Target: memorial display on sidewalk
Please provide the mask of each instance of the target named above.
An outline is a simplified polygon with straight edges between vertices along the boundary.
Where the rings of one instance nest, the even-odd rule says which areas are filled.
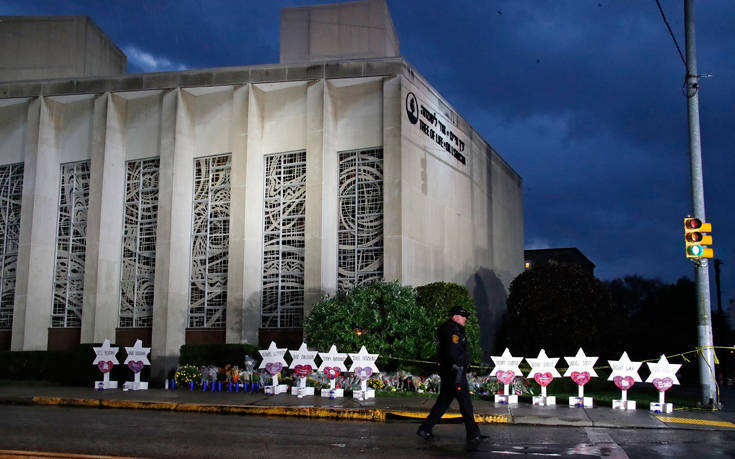
[[[560,358],[551,358],[547,356],[545,350],[542,348],[536,358],[525,358],[530,365],[532,367],[527,376],[532,378],[541,386],[541,395],[532,397],[532,405],[549,406],[556,405],[556,396],[547,396],[547,386],[552,382],[555,377],[561,377],[555,366]]]
[[[647,362],[647,364],[651,373],[648,377],[645,382],[650,382],[659,392],[659,401],[650,403],[649,410],[658,413],[672,413],[674,404],[665,402],[665,392],[674,385],[680,385],[676,375],[682,364],[670,364],[664,354],[662,355],[657,363]]]
[[[593,367],[599,357],[590,357],[586,356],[582,348],[580,348],[575,356],[564,357],[568,367],[563,376],[571,378],[573,382],[578,385],[578,397],[569,396],[569,407],[592,407],[594,402],[592,397],[585,397],[584,392],[584,385],[588,383],[592,377],[598,376]]]
[[[616,361],[608,360],[612,371],[607,381],[613,381],[616,386],[621,390],[621,400],[613,400],[612,405],[613,409],[636,410],[636,402],[627,399],[627,391],[632,388],[635,382],[642,382],[638,372],[642,362],[634,362],[629,359],[628,353],[624,351],[620,359]]]
[[[287,365],[284,356],[287,350],[286,348],[277,348],[275,342],[271,341],[268,349],[263,350],[259,350],[259,352],[263,358],[258,368],[261,369],[265,369],[272,377],[272,381],[270,385],[264,385],[264,391],[266,395],[277,395],[288,391],[287,385],[283,384],[279,384],[278,377],[281,370]]]
[[[513,357],[507,347],[501,356],[490,356],[495,365],[490,375],[495,376],[499,382],[503,383],[504,387],[503,394],[495,394],[495,403],[508,404],[518,404],[518,395],[510,393],[510,386],[517,376],[522,375],[519,365],[524,357]]]
[[[313,373],[316,365],[314,360],[319,351],[309,351],[306,344],[302,342],[301,347],[297,350],[289,350],[292,360],[291,365],[288,367],[294,371],[294,376],[298,381],[298,385],[292,386],[291,390],[291,394],[300,398],[306,395],[314,396],[314,387],[306,387],[306,378]]]
[[[319,356],[322,360],[322,364],[319,366],[318,371],[324,374],[328,379],[330,383],[330,388],[321,390],[321,397],[338,398],[344,396],[344,388],[336,388],[336,383],[335,379],[343,372],[347,371],[344,362],[347,357],[347,353],[339,353],[337,350],[336,345],[332,345],[328,353],[319,352]]]
[[[352,364],[348,371],[354,373],[360,381],[361,386],[359,390],[353,390],[353,399],[365,400],[375,397],[375,389],[367,389],[367,380],[374,374],[379,372],[375,362],[380,354],[369,354],[363,344],[358,353],[350,353],[349,356],[352,360]]]
[[[118,381],[111,381],[109,377],[113,366],[119,364],[116,355],[119,349],[118,347],[111,347],[109,339],[105,339],[101,347],[93,347],[96,356],[93,362],[103,374],[103,381],[95,381],[95,382],[93,387],[99,390],[112,389],[118,388]]]
[[[140,381],[140,373],[144,367],[150,365],[150,362],[147,356],[150,352],[150,348],[146,348],[142,347],[142,341],[138,338],[133,347],[125,347],[127,356],[124,362],[134,374],[134,381],[126,381],[123,386],[127,390],[148,390],[148,381]]]

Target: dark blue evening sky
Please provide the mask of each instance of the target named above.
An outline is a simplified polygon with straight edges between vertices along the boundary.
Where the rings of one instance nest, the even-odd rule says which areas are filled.
[[[685,70],[653,0],[388,0],[402,54],[451,103],[524,179],[525,248],[577,247],[596,264],[596,274],[601,280],[636,274],[672,282],[682,276],[693,277],[692,265],[683,257],[683,219],[691,210],[686,100],[681,91]],[[279,61],[280,8],[327,2],[307,0],[236,1],[68,0],[0,0],[0,15],[89,15],[127,53],[129,73],[272,63]],[[713,225],[715,255],[722,260],[723,305],[735,298],[735,209],[730,179],[735,171],[735,118],[735,2],[727,0],[700,0],[697,4],[698,71],[713,77],[701,80],[700,99],[705,196],[708,219]],[[675,35],[684,49],[683,0],[661,0]],[[715,306],[714,270],[710,283]]]

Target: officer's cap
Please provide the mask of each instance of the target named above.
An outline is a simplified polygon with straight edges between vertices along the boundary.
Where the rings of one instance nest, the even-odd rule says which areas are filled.
[[[459,306],[454,306],[456,307],[452,307],[449,311],[448,316],[451,317],[455,315],[459,315],[466,318],[469,316],[469,313],[463,308]]]

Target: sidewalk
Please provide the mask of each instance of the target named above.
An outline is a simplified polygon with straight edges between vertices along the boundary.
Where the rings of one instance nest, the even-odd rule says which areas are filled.
[[[19,404],[49,406],[70,406],[100,408],[145,409],[226,414],[281,416],[386,422],[424,419],[434,402],[435,398],[416,396],[381,396],[365,401],[356,400],[346,397],[333,400],[316,396],[300,398],[286,393],[268,397],[262,393],[211,392],[155,389],[144,391],[131,391],[115,390],[97,391],[91,388],[52,386],[35,387],[19,386],[0,386],[0,404]],[[478,422],[533,425],[617,428],[735,430],[735,412],[695,410],[677,410],[669,414],[656,414],[648,412],[648,406],[640,406],[634,411],[613,410],[609,407],[569,408],[564,399],[560,405],[549,407],[538,407],[525,403],[514,405],[496,405],[489,401],[474,400],[474,411]],[[456,403],[453,403],[445,418],[460,418]]]

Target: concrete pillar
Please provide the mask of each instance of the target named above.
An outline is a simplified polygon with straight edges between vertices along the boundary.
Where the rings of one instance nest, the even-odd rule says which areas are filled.
[[[27,136],[25,141],[24,176],[20,237],[11,350],[47,350],[48,333],[53,295],[53,281],[55,246],[55,235],[59,187],[59,167],[55,125],[60,124],[62,105],[47,98],[39,98],[29,103]]]
[[[248,102],[249,86],[234,87],[233,96],[230,135],[230,143],[232,151],[231,174],[230,226],[229,245],[226,338],[227,343],[244,343],[244,332],[245,328],[244,313],[245,298],[244,293],[245,245],[246,225],[245,218],[248,130]]]
[[[189,299],[190,237],[192,201],[192,182],[194,145],[192,137],[194,130],[192,124],[193,116],[194,96],[178,89],[164,95],[163,100],[161,130],[159,194],[159,208],[156,251],[156,277],[154,287],[154,305],[152,335],[152,356],[155,361],[154,377],[162,377],[167,369],[176,366],[180,347],[185,343]]]
[[[383,86],[383,130],[384,164],[384,277],[385,281],[396,281],[403,282],[402,230],[402,194],[401,190],[402,138],[401,118],[404,96],[401,85],[401,77],[397,76],[386,79]]]
[[[306,126],[306,180],[305,258],[304,289],[304,320],[307,317],[313,305],[321,298],[326,280],[323,276],[325,263],[329,263],[329,257],[324,258],[324,250],[328,243],[322,240],[324,229],[324,214],[322,204],[322,196],[324,184],[323,166],[325,162],[325,139],[323,126],[325,118],[326,92],[324,79],[310,84],[307,89]]]
[[[29,102],[26,115],[26,123],[24,161],[24,175],[23,190],[21,200],[21,222],[17,265],[16,270],[16,287],[14,301],[13,323],[11,343],[11,350],[20,351],[25,349],[26,321],[31,319],[27,313],[27,298],[30,269],[31,255],[32,226],[34,202],[36,168],[38,149],[40,110],[42,103],[42,99],[38,98]],[[46,348],[45,343],[42,348]]]
[[[247,147],[245,189],[245,226],[244,247],[245,259],[243,289],[244,306],[243,311],[243,333],[242,337],[245,343],[258,344],[258,335],[261,322],[261,295],[262,261],[264,162],[263,158],[264,100],[264,93],[251,83],[249,92],[247,122]]]
[[[81,342],[101,342],[108,338],[114,342],[119,310],[123,201],[126,177],[124,136],[127,104],[121,97],[108,93],[95,99],[92,133],[92,154],[90,172],[90,198],[88,214],[85,269],[85,282],[81,338]]]

